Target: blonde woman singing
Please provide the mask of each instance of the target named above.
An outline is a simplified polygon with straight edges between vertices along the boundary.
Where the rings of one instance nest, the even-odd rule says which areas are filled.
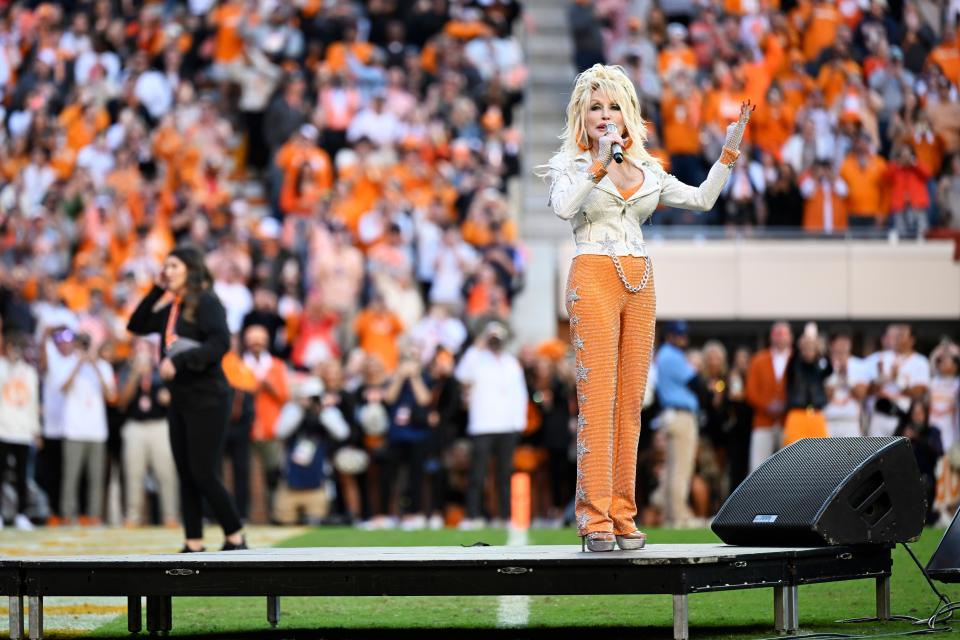
[[[566,298],[572,344],[576,358],[576,381],[580,412],[578,420],[576,506],[577,524],[583,547],[591,551],[634,550],[643,549],[647,536],[636,528],[635,481],[642,401],[653,347],[656,305],[652,265],[644,243],[641,227],[659,205],[702,211],[711,210],[739,155],[739,144],[753,108],[745,102],[737,123],[729,125],[722,154],[700,186],[688,186],[667,173],[645,148],[646,132],[634,86],[619,66],[595,65],[577,76],[567,110],[567,124],[561,135],[562,147],[539,173],[551,178],[549,202],[557,216],[571,223],[577,248],[568,278]]]

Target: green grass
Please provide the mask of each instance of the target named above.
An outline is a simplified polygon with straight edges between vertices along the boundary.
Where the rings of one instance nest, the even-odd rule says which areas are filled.
[[[267,629],[264,598],[174,598],[174,636],[312,638],[408,637],[450,637],[442,631],[455,628],[460,638],[519,637],[557,637],[558,628],[571,632],[562,635],[586,635],[590,628],[605,627],[604,638],[672,638],[672,599],[666,595],[648,596],[538,596],[529,598],[529,626],[524,630],[497,630],[498,597],[399,597],[283,598],[281,628],[273,633]],[[772,637],[772,588],[691,595],[690,602],[691,638],[724,640]],[[799,593],[800,633],[886,633],[916,629],[903,622],[839,625],[836,620],[875,614],[874,583],[871,579],[803,586]],[[349,529],[318,529],[285,541],[283,547],[461,545],[480,541],[496,545],[507,541],[503,530],[415,532],[387,531],[366,532]],[[892,613],[926,617],[937,604],[927,584],[904,550],[895,550],[892,586]],[[718,541],[709,530],[650,531],[653,543],[693,543]],[[530,544],[577,544],[577,538],[572,530],[531,530]],[[928,530],[912,548],[924,564],[941,538],[943,530]],[[86,637],[126,637],[126,620],[121,616]],[[960,589],[936,583],[952,599],[960,599]]]

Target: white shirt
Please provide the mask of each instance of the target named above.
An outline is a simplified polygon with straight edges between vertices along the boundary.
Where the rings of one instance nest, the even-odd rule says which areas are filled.
[[[431,315],[426,315],[411,330],[410,337],[422,347],[422,358],[425,365],[433,357],[438,347],[442,346],[451,353],[457,353],[467,337],[467,331],[461,320],[456,317],[439,318]]]
[[[17,444],[30,444],[40,433],[39,390],[38,374],[33,366],[24,361],[12,362],[6,358],[0,356],[0,441]]]
[[[440,247],[443,232],[438,225],[428,218],[424,211],[416,210],[414,216],[414,220],[418,260],[417,265],[417,280],[424,282],[430,282],[434,277],[436,257]]]
[[[949,378],[937,375],[930,382],[929,424],[940,429],[944,453],[955,443],[960,442],[960,415],[958,415],[958,397],[960,397],[960,377],[954,376]]]
[[[241,331],[243,318],[253,307],[253,300],[252,295],[248,287],[241,283],[230,283],[217,280],[214,284],[214,291],[225,308],[227,325],[231,333],[237,333]]]
[[[873,357],[874,366],[869,373],[874,381],[882,385],[882,389],[903,412],[909,411],[911,399],[905,392],[914,386],[930,386],[930,372],[928,359],[915,351],[908,355],[902,355],[892,351],[884,351]],[[900,422],[897,417],[874,411],[868,429],[868,436],[891,436]]]
[[[488,350],[470,346],[456,368],[455,375],[458,380],[469,387],[468,414],[468,436],[522,432],[526,426],[528,397],[525,380],[521,366],[514,356],[505,352],[495,354]]]
[[[787,364],[789,360],[791,352],[788,348],[781,351],[775,349],[771,349],[772,362],[776,380],[780,380],[783,378]]]
[[[88,170],[94,183],[98,187],[102,186],[107,176],[113,169],[115,165],[115,159],[112,153],[107,150],[102,150],[94,143],[86,146],[78,153],[76,162],[77,166]]]
[[[351,122],[347,131],[347,139],[352,143],[365,136],[370,139],[376,146],[381,147],[389,146],[397,142],[402,132],[400,120],[391,112],[385,110],[378,114],[371,109],[365,109],[357,114]]]
[[[158,119],[167,113],[173,104],[173,88],[169,79],[164,73],[154,70],[143,72],[137,79],[134,90],[135,95],[141,104],[150,114],[153,118]]]
[[[111,393],[115,391],[114,374],[109,364],[103,360],[97,360],[95,364],[84,363],[73,379],[71,386],[63,394],[63,412],[62,416],[63,436],[66,440],[89,442],[106,442],[108,435],[105,396],[96,370],[98,369]],[[59,371],[54,382],[61,388],[69,378],[80,356],[76,353],[63,359],[64,366]]]
[[[432,284],[429,294],[431,303],[440,303],[453,305],[457,308],[463,304],[463,297],[462,288],[466,277],[465,270],[476,264],[478,257],[476,251],[468,244],[462,241],[453,247],[443,244],[438,248],[435,260]]]
[[[77,58],[74,65],[74,75],[76,84],[82,86],[87,84],[89,80],[89,75],[95,64],[100,63],[106,71],[106,78],[113,83],[119,83],[122,69],[120,58],[116,53],[106,51],[99,54],[92,50],[89,50],[80,54]]]
[[[831,437],[843,436],[849,437],[862,435],[860,431],[861,402],[851,393],[857,385],[869,383],[869,378],[863,361],[855,357],[850,357],[847,363],[845,376],[834,372],[825,382],[825,386],[832,390],[833,394],[831,399],[824,409],[824,415],[828,424],[828,432]]]

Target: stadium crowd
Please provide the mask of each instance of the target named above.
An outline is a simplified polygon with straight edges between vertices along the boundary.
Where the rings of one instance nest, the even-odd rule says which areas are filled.
[[[0,72],[4,126],[0,132],[0,307],[4,353],[0,363],[0,460],[8,483],[0,503],[6,521],[24,529],[40,524],[177,524],[177,489],[164,418],[169,396],[158,375],[156,342],[127,335],[126,318],[155,278],[166,252],[183,241],[203,248],[235,342],[222,365],[235,392],[226,452],[229,483],[244,521],[356,523],[366,527],[476,526],[509,518],[512,471],[531,473],[534,516],[543,524],[569,522],[577,409],[567,344],[555,339],[511,353],[510,303],[524,285],[525,255],[506,193],[519,168],[520,133],[512,119],[527,77],[521,50],[512,34],[521,9],[515,0],[317,1],[239,0],[145,3],[79,0],[71,3],[9,3],[0,10]],[[804,332],[796,345],[785,324],[771,332],[772,351],[725,350],[718,342],[690,352],[682,323],[665,325],[641,443],[642,521],[682,526],[699,524],[783,436],[843,426],[843,433],[903,433],[923,443],[928,478],[940,469],[944,506],[960,494],[956,349],[945,345],[928,360],[913,351],[910,328],[896,324],[863,364],[851,365],[849,342]],[[647,110],[674,174],[697,175],[709,137],[687,148],[672,146],[680,112],[722,120],[743,89],[777,58],[793,61],[804,31],[792,14],[742,11],[736,1],[667,16],[664,8],[646,10],[621,2],[596,2],[596,11],[610,19],[597,54],[624,62],[642,81]],[[770,67],[766,113],[778,113],[776,86],[792,116],[756,127],[754,150],[763,149],[763,132],[798,139],[784,157],[776,146],[737,166],[749,196],[733,187],[716,221],[772,222],[790,207],[768,204],[776,183],[791,193],[804,192],[802,176],[813,164],[832,173],[851,145],[928,141],[941,165],[923,181],[924,192],[949,196],[953,206],[923,209],[935,225],[958,225],[955,147],[941,134],[899,139],[890,132],[956,106],[956,80],[941,90],[932,51],[957,46],[945,29],[921,58],[913,91],[923,110],[896,108],[867,144],[869,102],[856,122],[815,90],[816,55],[788,64],[788,83]],[[853,33],[846,16],[824,46],[839,46]],[[850,214],[884,224],[890,210],[850,208]],[[712,44],[701,50],[686,43],[701,22]],[[110,506],[108,486],[122,485],[122,507]],[[850,96],[851,72],[828,86]],[[787,415],[800,410],[815,418],[786,426]],[[834,201],[831,228],[839,230],[841,205]]]
[[[895,0],[573,0],[568,12],[575,43],[575,63],[581,70],[598,61],[622,65],[634,80],[649,126],[649,143],[679,179],[698,185],[719,153],[727,123],[737,118],[740,103],[747,98],[759,106],[747,132],[741,159],[708,223],[741,227],[801,227],[811,233],[839,233],[851,229],[893,229],[901,236],[960,237],[960,6],[956,1]],[[704,224],[701,215],[668,210],[657,215],[659,224]]]

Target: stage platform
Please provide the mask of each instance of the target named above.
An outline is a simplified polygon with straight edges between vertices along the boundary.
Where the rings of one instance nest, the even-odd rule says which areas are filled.
[[[639,552],[583,553],[578,546],[364,547],[277,548],[191,554],[0,558],[0,595],[8,596],[10,638],[24,638],[24,598],[29,604],[29,638],[43,637],[43,598],[50,596],[124,596],[128,598],[128,630],[134,634],[142,630],[141,598],[146,597],[146,629],[153,634],[172,630],[172,596],[265,596],[267,621],[272,627],[280,623],[280,597],[285,596],[535,595],[670,594],[673,598],[674,639],[688,639],[688,596],[693,593],[762,587],[773,588],[774,629],[791,634],[799,629],[797,588],[802,584],[855,579],[876,579],[877,617],[890,618],[891,547],[884,545],[807,548],[739,547],[715,544],[654,544]]]

